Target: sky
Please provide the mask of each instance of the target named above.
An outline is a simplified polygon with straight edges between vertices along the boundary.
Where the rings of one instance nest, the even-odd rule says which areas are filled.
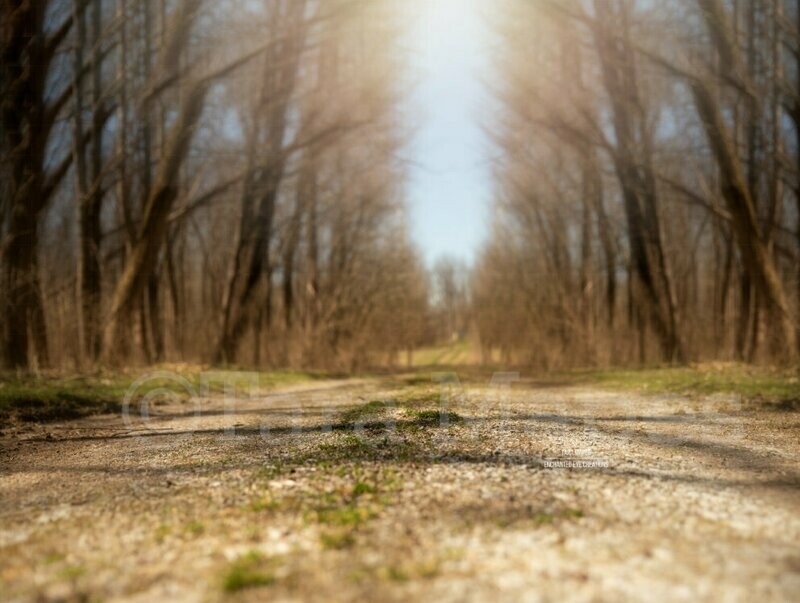
[[[489,62],[489,32],[482,14],[483,0],[417,0],[408,43],[411,79],[414,84],[410,103],[409,116],[414,134],[406,152],[409,179],[407,188],[412,236],[430,267],[441,257],[449,256],[472,264],[489,230],[491,191],[491,168],[489,162],[489,144],[481,128],[486,122],[485,109],[488,104],[484,78]]]

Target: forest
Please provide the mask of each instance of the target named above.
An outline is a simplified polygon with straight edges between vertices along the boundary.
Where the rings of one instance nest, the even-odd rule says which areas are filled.
[[[503,602],[798,601],[800,576],[800,0],[0,0],[0,601],[13,603],[342,601]]]
[[[495,233],[474,274],[475,319],[484,349],[502,349],[504,359],[545,366],[667,363],[703,360],[786,361],[797,357],[800,292],[800,4],[781,0],[705,0],[655,3],[603,0],[510,3],[500,22],[498,117],[491,131],[502,156],[497,168],[498,202]]]
[[[410,243],[401,206],[401,174],[395,158],[404,136],[397,119],[399,61],[393,40],[399,35],[387,3],[346,0],[254,2],[50,0],[5,3],[3,49],[3,193],[1,201],[4,361],[11,368],[160,362],[171,358],[260,365],[359,366],[369,353],[403,350],[419,343],[427,293],[421,263]]]

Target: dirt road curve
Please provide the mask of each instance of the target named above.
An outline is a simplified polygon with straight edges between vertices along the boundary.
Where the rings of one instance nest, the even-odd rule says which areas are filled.
[[[800,601],[800,413],[752,410],[733,399],[652,398],[585,389],[518,384],[510,390],[477,387],[445,396],[445,412],[430,385],[339,381],[223,403],[221,398],[202,401],[200,417],[192,404],[174,402],[156,407],[149,421],[110,416],[4,433],[0,438],[0,598],[5,601],[72,600],[137,601],[298,600],[561,601],[631,600]]]

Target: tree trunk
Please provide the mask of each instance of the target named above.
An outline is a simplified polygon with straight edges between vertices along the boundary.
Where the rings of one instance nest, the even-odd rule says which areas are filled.
[[[168,215],[177,196],[177,180],[180,166],[184,161],[192,138],[203,109],[209,81],[200,81],[187,95],[178,117],[169,134],[166,152],[160,163],[156,181],[144,205],[142,226],[124,271],[116,287],[112,300],[110,316],[104,332],[103,351],[106,360],[113,361],[121,324],[129,320],[134,303],[141,295],[154,270],[158,255],[166,233]]]
[[[164,361],[165,347],[164,325],[160,302],[160,275],[157,268],[149,277],[147,287],[148,324],[150,332],[150,339],[152,342],[152,359],[156,362],[160,362]]]
[[[294,210],[290,222],[284,259],[283,275],[284,319],[287,330],[293,326],[294,303],[295,299],[294,288],[294,280],[295,257],[300,238],[304,213],[311,202],[311,197],[316,195],[316,167],[312,149],[308,149],[304,155],[298,179]]]
[[[600,60],[605,87],[611,100],[613,123],[616,136],[616,147],[613,157],[616,171],[622,191],[634,272],[641,285],[640,303],[644,303],[660,341],[663,355],[668,361],[683,361],[685,357],[684,345],[681,337],[677,305],[664,250],[658,213],[658,199],[651,161],[651,133],[645,123],[645,117],[637,89],[638,85],[633,53],[628,39],[629,35],[627,8],[621,8],[620,14],[615,15],[609,0],[595,0],[596,19],[593,29],[595,43]],[[612,16],[617,16],[623,25],[622,36],[616,36],[609,28]]]
[[[40,364],[44,364],[47,358],[45,342],[40,321],[34,321],[34,315],[41,316],[42,311],[37,252],[38,247],[37,214],[18,207],[9,224],[8,238],[3,259],[4,267],[4,279],[6,284],[8,299],[5,314],[5,355],[7,364],[13,368],[24,368],[29,366],[29,339],[32,334]],[[34,324],[38,327],[38,332],[33,334]]]
[[[214,357],[217,363],[234,361],[240,341],[254,317],[254,307],[258,302],[257,291],[264,287],[271,293],[271,283],[265,281],[265,269],[271,266],[269,257],[276,201],[283,181],[286,163],[285,140],[290,118],[289,110],[299,73],[300,60],[305,42],[305,2],[298,0],[290,4],[282,24],[296,32],[296,39],[272,49],[265,61],[261,103],[257,110],[255,130],[265,129],[267,159],[259,164],[248,165],[248,174],[243,192],[243,213],[238,236],[239,243],[230,275],[223,310],[223,322]],[[253,198],[258,200],[257,207],[253,209]]]
[[[72,0],[72,17],[74,21],[75,36],[73,54],[73,99],[74,105],[73,128],[73,141],[75,191],[79,212],[79,221],[81,236],[78,271],[79,343],[81,358],[93,360],[90,346],[92,329],[90,322],[96,319],[97,314],[90,314],[84,304],[85,296],[83,292],[84,257],[83,246],[83,208],[88,192],[88,177],[86,161],[86,146],[84,142],[84,88],[83,84],[84,52],[86,44],[85,6],[82,0]]]
[[[791,353],[796,347],[796,333],[785,291],[773,258],[761,235],[755,204],[745,181],[723,117],[707,85],[696,79],[690,82],[696,106],[712,150],[720,169],[722,192],[732,218],[732,225],[744,267],[760,295],[768,315],[773,345]]]
[[[57,109],[47,106],[45,100],[45,83],[56,42],[45,35],[44,20],[47,3],[17,0],[9,3],[5,10],[13,11],[15,18],[3,24],[0,52],[3,92],[0,102],[5,162],[7,160],[9,221],[5,241],[0,245],[7,307],[3,313],[4,351],[5,361],[13,368],[29,367],[29,345],[32,339],[35,357],[39,366],[46,366],[49,360],[38,264],[38,229],[41,214],[53,192],[53,179],[66,173],[67,162],[47,183],[44,165],[47,145]]]
[[[81,305],[83,313],[84,343],[87,356],[92,361],[98,357],[100,350],[100,333],[98,321],[100,313],[101,279],[100,251],[101,239],[101,219],[103,196],[102,176],[103,172],[103,140],[105,117],[102,70],[102,2],[96,0],[92,3],[91,24],[93,49],[91,62],[92,74],[92,116],[89,190],[84,196],[80,205],[80,217],[81,257],[79,279],[81,286]]]
[[[270,242],[272,234],[275,206],[283,173],[283,162],[278,166],[268,169],[263,179],[265,189],[252,225],[252,238],[247,255],[246,266],[240,288],[230,299],[228,309],[224,312],[231,317],[223,332],[217,347],[215,362],[229,363],[234,361],[239,344],[253,316],[254,307],[259,303],[258,291],[264,287],[269,288],[270,284],[265,280],[265,270],[269,265]]]
[[[592,188],[592,202],[594,211],[597,217],[598,230],[604,256],[606,276],[606,288],[607,322],[609,329],[613,329],[615,321],[617,292],[617,252],[611,225],[605,208],[603,186],[596,158],[593,153],[589,160],[592,177],[595,183]]]

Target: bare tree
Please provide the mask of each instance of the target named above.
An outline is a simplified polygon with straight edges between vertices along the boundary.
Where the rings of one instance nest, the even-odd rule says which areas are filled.
[[[504,47],[498,67],[502,108],[495,137],[504,157],[497,174],[502,192],[497,240],[488,247],[487,258],[505,253],[507,266],[484,261],[476,275],[475,308],[483,340],[525,356],[516,333],[503,333],[486,306],[506,294],[497,288],[506,279],[525,291],[507,319],[546,342],[543,363],[614,362],[758,356],[762,339],[771,358],[785,360],[795,355],[797,319],[790,284],[797,272],[798,247],[786,211],[787,156],[798,151],[786,142],[788,132],[782,111],[792,114],[784,53],[788,30],[783,1],[737,0],[732,7],[718,0],[653,4],[631,0],[510,2],[497,28]],[[618,283],[628,287],[628,322],[624,325],[614,319]],[[601,283],[599,253],[602,257],[606,297],[589,296],[588,291]],[[602,307],[607,316],[606,327],[589,319]],[[522,270],[509,256],[533,262]],[[537,36],[523,36],[523,29],[537,28]],[[625,235],[622,247],[614,231]]]
[[[7,364],[14,367],[28,367],[29,352],[33,352],[36,362],[41,365],[48,364],[48,347],[39,269],[39,226],[44,211],[69,170],[72,158],[69,152],[51,162],[47,158],[52,148],[58,118],[71,98],[72,88],[68,83],[51,90],[50,77],[56,67],[55,58],[73,26],[73,18],[69,13],[53,26],[46,27],[45,19],[56,11],[55,2],[43,0],[38,2],[8,0],[3,7],[3,30],[0,51],[0,67],[2,71],[2,104],[3,156],[7,162],[5,190],[7,196],[2,208],[6,215],[2,254],[4,287],[7,292],[4,316],[4,353]]]
[[[255,365],[358,366],[414,345],[422,338],[413,311],[428,315],[425,280],[404,230],[396,153],[403,141],[395,119],[399,96],[399,33],[394,2],[353,0],[232,0],[234,7],[197,0],[50,0],[41,2],[7,2],[3,11],[1,141],[4,153],[0,183],[0,206],[4,363],[19,368],[105,363],[158,362],[165,359],[248,361]],[[382,323],[400,299],[408,334]]]

